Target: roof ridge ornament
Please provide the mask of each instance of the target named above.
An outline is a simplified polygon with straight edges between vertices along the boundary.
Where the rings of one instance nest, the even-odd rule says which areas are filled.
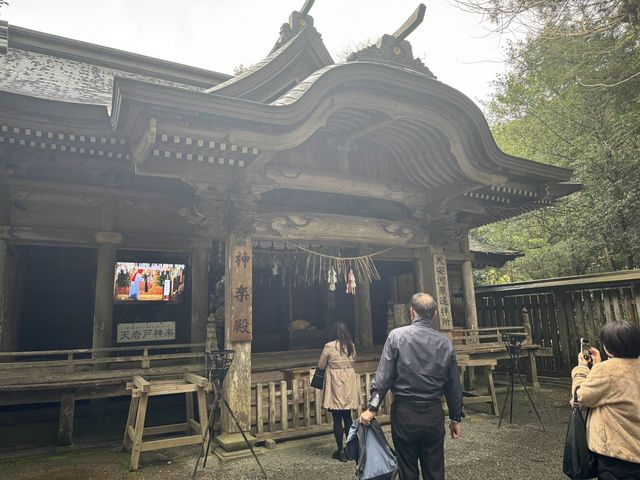
[[[305,0],[302,9],[299,11],[293,11],[290,15],[288,23],[281,24],[280,32],[280,36],[270,53],[272,53],[290,40],[305,27],[308,25],[313,26],[313,18],[308,14],[316,0]]]
[[[422,2],[403,24],[392,35],[386,34],[379,38],[376,43],[350,54],[347,58],[347,62],[356,61],[372,61],[384,63],[400,65],[425,74],[433,78],[437,78],[420,59],[413,56],[412,48],[410,43],[406,39],[423,21],[426,10],[426,6]]]

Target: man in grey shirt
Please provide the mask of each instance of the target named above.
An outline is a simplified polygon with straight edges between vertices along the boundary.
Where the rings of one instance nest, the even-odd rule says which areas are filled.
[[[361,422],[367,424],[374,418],[381,402],[390,388],[393,394],[391,416],[392,438],[398,457],[400,480],[419,480],[418,459],[424,480],[444,480],[444,441],[445,433],[442,397],[446,398],[449,411],[451,437],[455,439],[460,436],[463,413],[462,404],[462,391],[456,359],[451,340],[443,334],[433,329],[432,322],[437,309],[436,301],[429,294],[417,293],[411,299],[409,314],[412,321],[411,325],[394,329],[387,338],[372,387],[368,409],[360,417]]]

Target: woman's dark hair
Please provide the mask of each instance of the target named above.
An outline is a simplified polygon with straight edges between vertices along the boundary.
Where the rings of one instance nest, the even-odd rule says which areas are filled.
[[[602,344],[607,351],[612,355],[619,358],[638,358],[640,355],[640,328],[630,322],[624,321],[613,321],[605,324],[600,331],[600,337]]]
[[[337,340],[339,350],[345,353],[348,357],[352,356],[355,350],[355,346],[349,331],[348,327],[343,322],[337,322],[332,324],[330,330],[330,334],[331,340]]]

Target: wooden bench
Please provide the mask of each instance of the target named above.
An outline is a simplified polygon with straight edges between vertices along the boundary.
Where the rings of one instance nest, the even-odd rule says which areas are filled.
[[[141,452],[187,445],[198,444],[205,445],[207,435],[208,415],[206,405],[206,390],[209,386],[206,378],[193,374],[186,373],[180,380],[147,381],[143,376],[134,376],[133,381],[127,384],[127,389],[131,391],[131,401],[124,433],[123,450],[131,450],[131,457],[129,470],[136,471],[139,467],[139,459]],[[174,424],[149,427],[144,427],[149,398],[155,396],[185,394],[187,418],[185,423]],[[184,431],[184,435],[153,440],[144,440],[145,436],[160,435]],[[194,420],[193,397],[196,393],[199,418],[199,423]]]

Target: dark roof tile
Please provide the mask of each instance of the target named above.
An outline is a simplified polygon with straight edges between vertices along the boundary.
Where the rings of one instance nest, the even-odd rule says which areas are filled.
[[[7,54],[0,56],[0,91],[3,91],[46,99],[77,103],[104,105],[110,107],[112,94],[113,78],[117,76],[196,91],[203,91],[204,89],[179,83],[67,59],[28,51],[10,48]]]

